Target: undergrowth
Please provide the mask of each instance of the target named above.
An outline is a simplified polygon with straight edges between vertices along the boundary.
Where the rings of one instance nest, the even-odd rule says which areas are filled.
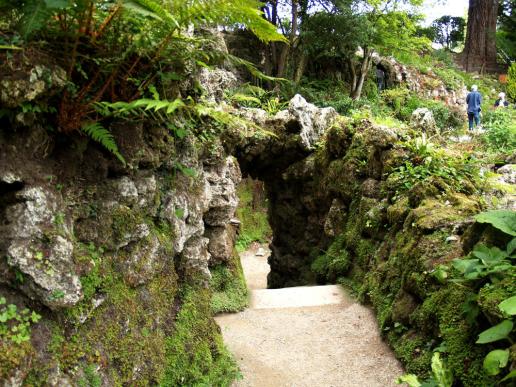
[[[210,281],[210,286],[213,291],[211,306],[213,313],[230,312],[235,312],[243,310],[248,304],[248,292],[242,270],[239,264],[235,268],[230,268],[223,264],[210,268],[210,270],[212,277]]]
[[[267,219],[267,204],[261,184],[256,185],[254,181],[250,179],[244,179],[238,188],[239,203],[236,214],[241,223],[240,231],[236,243],[236,247],[239,252],[246,250],[252,242],[257,242],[264,243],[268,241],[273,234]]]

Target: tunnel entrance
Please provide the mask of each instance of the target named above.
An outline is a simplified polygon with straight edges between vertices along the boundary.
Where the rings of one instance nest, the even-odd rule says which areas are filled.
[[[267,130],[267,134],[257,133],[246,138],[229,151],[237,160],[244,178],[243,188],[247,183],[248,196],[244,200],[251,200],[251,208],[261,202],[267,206],[267,217],[262,210],[256,228],[261,229],[270,226],[269,247],[271,251],[268,261],[271,269],[267,280],[269,288],[277,288],[316,284],[316,277],[309,266],[329,244],[329,239],[324,232],[324,220],[331,205],[322,190],[315,186],[314,171],[314,153],[323,134],[330,126],[338,114],[333,108],[320,108],[306,102],[300,95],[296,95],[290,102],[288,109],[271,116],[264,111],[250,109],[246,111],[244,116]],[[249,239],[248,231],[244,231],[240,236]]]

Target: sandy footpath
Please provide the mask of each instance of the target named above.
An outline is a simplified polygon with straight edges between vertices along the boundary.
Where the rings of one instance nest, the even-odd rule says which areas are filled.
[[[226,344],[240,365],[244,379],[236,382],[234,386],[276,387],[287,386],[318,386],[351,387],[396,386],[395,379],[402,374],[403,370],[390,349],[381,340],[374,315],[370,309],[357,303],[338,286],[308,287],[263,290],[266,284],[265,277],[269,269],[265,257],[255,257],[256,248],[241,255],[242,263],[250,289],[263,289],[251,291],[251,308],[241,313],[220,315],[215,318],[221,327]]]

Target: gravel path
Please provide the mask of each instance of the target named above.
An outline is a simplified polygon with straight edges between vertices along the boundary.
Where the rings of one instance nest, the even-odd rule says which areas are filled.
[[[243,312],[217,316],[216,320],[221,327],[225,342],[240,365],[244,379],[236,382],[233,386],[275,387],[288,386],[318,386],[351,387],[396,386],[395,380],[404,371],[386,344],[382,342],[374,315],[371,310],[356,302],[338,286],[319,287],[303,287],[252,291],[251,308]],[[251,289],[265,285],[264,278],[268,270],[265,257],[255,257],[255,250],[242,254],[242,264]]]

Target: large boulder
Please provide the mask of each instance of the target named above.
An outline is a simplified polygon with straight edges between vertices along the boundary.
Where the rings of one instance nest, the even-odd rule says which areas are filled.
[[[412,112],[410,123],[413,128],[425,133],[429,134],[433,134],[439,131],[435,121],[432,111],[427,108],[418,108]]]
[[[288,121],[295,121],[299,128],[299,134],[301,138],[301,144],[305,150],[310,150],[314,149],[315,145],[320,139],[333,120],[338,116],[337,112],[332,107],[324,108],[319,108],[316,106],[307,102],[301,95],[297,94],[289,101],[288,113],[284,111],[280,112],[275,116],[278,118],[284,118]]]

